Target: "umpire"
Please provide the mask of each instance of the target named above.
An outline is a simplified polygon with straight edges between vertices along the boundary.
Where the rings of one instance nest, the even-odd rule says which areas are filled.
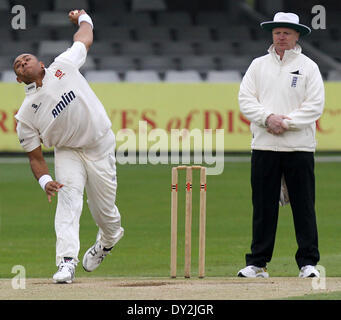
[[[299,23],[299,17],[293,13],[278,12],[271,21],[261,23],[261,28],[272,32],[273,43],[268,50],[268,54],[253,60],[242,80],[239,93],[240,110],[251,122],[252,141],[251,176],[253,215],[253,228],[251,253],[246,254],[246,267],[237,272],[239,277],[269,277],[266,266],[272,257],[277,225],[282,175],[287,185],[298,247],[295,257],[299,270],[299,277],[320,277],[316,265],[319,260],[318,237],[315,209],[315,188],[314,161],[316,122],[321,116],[324,105],[324,84],[317,64],[302,53],[302,49],[297,43],[299,36],[306,36],[312,31],[308,27]]]

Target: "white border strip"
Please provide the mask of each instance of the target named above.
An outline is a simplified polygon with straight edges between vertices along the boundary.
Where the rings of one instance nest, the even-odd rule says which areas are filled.
[[[28,158],[22,157],[0,157],[0,164],[17,164],[28,163]],[[250,162],[251,158],[250,156],[225,156],[224,158],[224,162],[227,163],[241,163]],[[330,163],[334,162],[336,163],[341,162],[341,156],[315,156],[315,162],[326,163]],[[45,161],[50,164],[55,162],[53,157],[46,157]]]

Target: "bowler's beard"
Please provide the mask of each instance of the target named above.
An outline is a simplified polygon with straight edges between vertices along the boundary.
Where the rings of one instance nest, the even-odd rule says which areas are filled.
[[[37,81],[38,80],[43,79],[43,78],[45,74],[45,69],[41,69],[39,73],[26,76],[22,77],[21,80],[23,82],[27,85]]]

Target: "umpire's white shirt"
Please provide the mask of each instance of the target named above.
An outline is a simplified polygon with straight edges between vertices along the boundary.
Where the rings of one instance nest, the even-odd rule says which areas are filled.
[[[77,41],[70,48],[57,57],[51,65],[46,69],[42,87],[37,88],[35,82],[25,86],[26,96],[21,107],[15,117],[18,121],[17,131],[20,142],[26,152],[34,151],[42,143],[49,148],[53,146],[80,149],[90,158],[103,157],[108,146],[108,142],[112,145],[116,142],[111,129],[111,123],[102,104],[78,69],[84,64],[87,54],[86,46],[81,42]]]
[[[301,52],[301,48],[298,44],[293,50],[286,50],[281,61],[272,44],[267,55],[254,59],[243,78],[240,88],[239,95],[240,110],[251,122],[252,142],[250,148],[260,150],[285,151],[315,151],[316,143],[315,136],[316,126],[315,122],[321,116],[324,105],[324,87],[322,78],[317,64]],[[268,133],[264,123],[271,113],[289,116],[292,120],[284,120],[289,125],[289,130],[280,135],[275,135]]]

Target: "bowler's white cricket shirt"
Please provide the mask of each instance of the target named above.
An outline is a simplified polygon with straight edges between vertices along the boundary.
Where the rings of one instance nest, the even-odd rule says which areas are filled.
[[[109,135],[112,143],[114,143],[114,137],[111,129],[111,123],[103,106],[79,70],[85,61],[87,53],[86,47],[82,42],[76,41],[70,48],[57,57],[51,65],[46,69],[42,87],[37,88],[35,82],[25,86],[26,96],[21,107],[15,117],[18,121],[17,132],[20,142],[26,152],[30,152],[40,146],[41,142],[47,147],[60,147],[77,148],[96,151],[98,143],[102,140]]]

